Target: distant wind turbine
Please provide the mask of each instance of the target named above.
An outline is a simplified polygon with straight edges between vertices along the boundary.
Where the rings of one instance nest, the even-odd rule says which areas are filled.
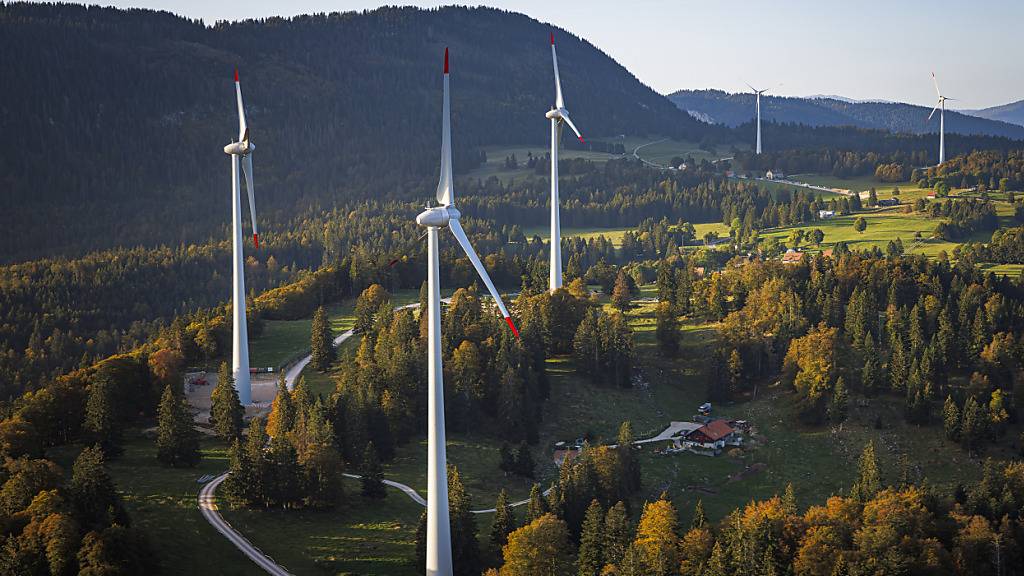
[[[577,136],[579,141],[583,143],[584,139],[571,120],[564,104],[560,83],[557,58],[553,32],[550,39],[554,73],[556,98],[554,107],[546,113],[546,117],[551,121],[551,196],[550,200],[551,210],[551,218],[549,280],[549,290],[553,292],[562,286],[562,269],[558,182],[558,155],[560,140],[563,124],[567,124]]]
[[[948,100],[956,100],[956,99],[946,97],[942,95],[934,72],[932,72],[932,77],[938,99],[936,104],[927,119],[931,120],[937,110],[940,112],[940,129],[939,152],[939,156],[938,165],[944,164],[945,159],[944,136],[944,120],[945,102]]]
[[[255,147],[250,141],[248,128],[244,111],[237,69],[234,76],[239,122],[239,132],[238,139],[224,147],[224,152],[232,157],[232,228],[233,250],[233,292],[232,303],[233,313],[232,368],[235,388],[238,392],[240,402],[243,406],[251,404],[251,388],[248,349],[246,313],[244,269],[244,247],[242,237],[242,227],[241,186],[239,174],[240,163],[245,176],[253,233],[254,245],[258,250],[259,244],[256,219],[252,162],[252,153]]]
[[[760,155],[762,153],[761,134],[761,110],[760,101],[761,95],[765,93],[769,90],[768,88],[759,90],[755,88],[752,85],[748,84],[746,85],[756,94],[756,154]]]
[[[441,163],[440,177],[436,195],[439,206],[429,207],[417,216],[416,223],[426,228],[428,243],[428,295],[428,457],[426,571],[427,576],[451,576],[453,572],[446,463],[446,441],[444,411],[444,393],[441,342],[438,231],[446,226],[451,231],[485,284],[510,329],[518,338],[518,332],[505,306],[459,222],[460,213],[454,205],[451,146],[448,52],[446,47],[444,62]]]

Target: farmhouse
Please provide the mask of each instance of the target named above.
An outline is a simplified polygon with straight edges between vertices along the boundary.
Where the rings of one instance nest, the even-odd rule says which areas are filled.
[[[900,200],[897,198],[892,198],[890,199],[882,199],[878,200],[877,205],[880,206],[896,206],[900,205]]]
[[[796,264],[800,262],[804,254],[800,252],[791,248],[785,252],[782,258],[782,262],[785,264]]]
[[[831,210],[818,210],[818,218],[824,220],[833,219],[835,216],[835,211]]]
[[[766,172],[766,179],[771,180],[781,180],[785,178],[785,174],[781,171],[777,170],[774,171],[770,170]]]
[[[690,449],[695,452],[710,455],[718,455],[727,445],[738,446],[742,444],[742,437],[730,426],[726,420],[712,420],[700,427],[687,433],[679,443],[681,447]]]

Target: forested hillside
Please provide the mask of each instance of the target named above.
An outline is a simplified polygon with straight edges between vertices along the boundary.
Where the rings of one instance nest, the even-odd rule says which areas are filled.
[[[928,121],[931,108],[896,102],[853,102],[832,98],[807,98],[766,95],[762,97],[762,119],[782,123],[798,123],[813,126],[850,126],[879,129],[903,133],[921,134],[938,132],[939,124],[937,115]],[[719,90],[680,90],[667,97],[681,109],[694,112],[706,120],[734,127],[750,121],[755,115],[755,96],[751,93],[732,94]],[[1005,118],[968,114],[946,110],[946,133],[999,136],[1019,139],[1024,138],[1024,127],[1008,123]]]
[[[551,106],[553,87],[548,38],[553,30],[558,41],[563,86],[577,124],[589,136],[654,133],[695,139],[712,130],[680,111],[587,41],[522,15],[490,9],[447,8],[436,10],[385,7],[375,11],[217,24],[211,27],[159,11],[15,3],[0,6],[0,76],[5,79],[0,98],[0,179],[4,198],[0,217],[0,263],[101,248],[186,242],[224,237],[229,219],[229,163],[222,151],[237,127],[232,80],[233,68],[239,67],[256,154],[257,203],[261,222],[283,225],[303,208],[332,206],[339,198],[426,197],[436,177],[442,52],[447,45],[452,49],[453,124],[456,166],[464,169],[480,162],[480,144],[544,143],[549,131],[542,114]]]

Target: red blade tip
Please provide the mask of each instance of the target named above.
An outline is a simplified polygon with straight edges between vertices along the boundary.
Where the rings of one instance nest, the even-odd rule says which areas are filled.
[[[259,243],[258,234],[254,233],[253,235],[254,239],[254,244],[256,249],[259,249]]]
[[[237,68],[234,71],[234,80],[236,83],[239,82],[239,76]]]
[[[444,74],[448,74],[449,72],[448,48],[446,47],[445,51],[444,62]]]
[[[506,315],[505,320],[516,338],[518,339],[519,337],[519,333],[511,318],[512,317],[507,316]]]
[[[555,42],[554,39],[553,31],[550,35],[550,41],[551,45],[554,45]]]
[[[585,143],[584,138],[582,136],[578,136],[578,139],[580,143]]]
[[[388,265],[389,268],[392,267],[400,261],[398,260],[400,259],[396,258],[392,260],[391,260]]]

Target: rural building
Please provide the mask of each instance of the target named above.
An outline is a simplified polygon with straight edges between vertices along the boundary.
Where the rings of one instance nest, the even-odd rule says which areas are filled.
[[[900,200],[896,198],[892,198],[890,199],[884,199],[878,200],[877,205],[880,206],[896,206],[900,205]]]
[[[795,264],[800,262],[804,254],[800,252],[791,248],[790,247],[782,257],[782,262],[786,264]]]
[[[766,172],[765,178],[769,180],[781,180],[785,178],[785,174],[781,171],[776,170],[774,171],[770,170]]]
[[[827,220],[835,218],[835,211],[831,210],[818,210],[818,218]]]
[[[832,248],[828,248],[822,252],[822,255],[827,258],[831,258],[832,257],[834,253],[834,249]]]
[[[742,437],[730,426],[726,420],[712,420],[702,426],[686,434],[681,441],[677,441],[680,447],[689,449],[695,452],[708,455],[718,455],[727,445],[738,446],[742,444]]]

